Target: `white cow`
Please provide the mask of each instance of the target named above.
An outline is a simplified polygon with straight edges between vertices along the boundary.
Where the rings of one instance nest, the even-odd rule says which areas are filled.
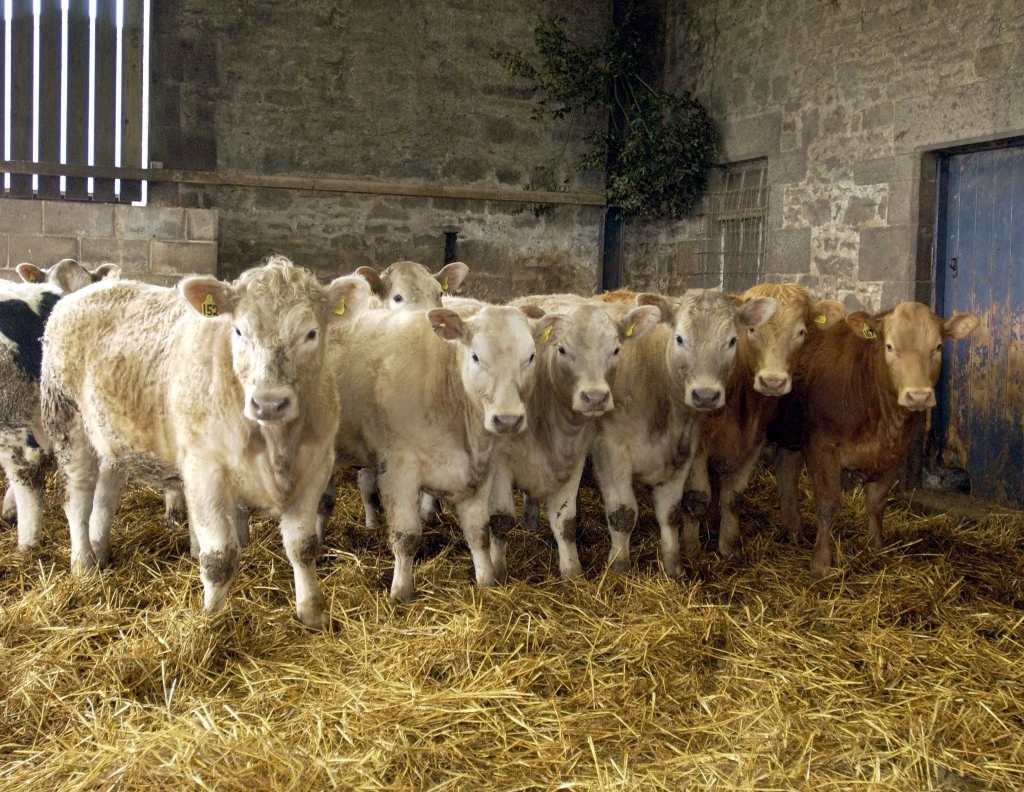
[[[546,498],[549,524],[559,549],[559,568],[565,579],[583,574],[576,546],[576,501],[584,464],[596,433],[596,419],[615,408],[611,387],[616,375],[622,346],[638,341],[660,322],[660,311],[654,306],[635,307],[613,320],[610,306],[573,295],[553,295],[522,298],[512,304],[568,314],[572,324],[557,343],[538,349],[538,379],[528,403],[528,428],[508,441],[499,452],[491,498],[491,559],[497,579],[504,580],[506,573],[507,534],[514,521],[513,483],[532,499]]]
[[[367,312],[339,333],[332,347],[332,361],[342,401],[351,408],[343,412],[337,437],[338,464],[374,468],[395,555],[395,571],[390,593],[393,600],[409,600],[415,592],[411,567],[422,533],[417,501],[421,489],[446,498],[454,504],[473,558],[478,585],[486,586],[495,583],[489,550],[488,503],[492,477],[492,458],[503,437],[526,429],[527,401],[536,377],[536,342],[556,344],[569,323],[565,316],[548,315],[532,323],[519,308],[490,306],[465,319],[449,309],[435,309],[425,313]]]
[[[45,270],[25,262],[15,269],[24,283],[0,282],[0,460],[8,479],[8,487],[4,498],[2,516],[9,524],[17,520],[19,549],[24,551],[38,544],[41,529],[42,505],[50,443],[41,427],[39,388],[43,331],[50,313],[61,296],[103,279],[119,277],[120,269],[116,264],[103,264],[91,272],[72,259],[65,259]]]
[[[655,512],[661,534],[662,563],[668,576],[680,574],[679,539],[680,503],[696,450],[702,420],[708,411],[721,407],[725,400],[725,384],[735,364],[738,332],[760,325],[773,314],[778,303],[770,297],[754,298],[737,309],[720,291],[694,289],[677,298],[651,294],[637,295],[636,303],[658,306],[663,322],[636,343],[623,347],[612,394],[617,408],[600,419],[593,455],[595,471],[601,488],[611,540],[609,563],[616,572],[629,571],[629,539],[637,518],[637,504],[632,487],[635,478],[652,487]],[[611,304],[624,316],[629,305]]]
[[[351,319],[370,296],[366,281],[354,276],[340,278],[323,288],[311,274],[277,255],[229,285],[209,276],[184,278],[177,290],[124,281],[104,284],[65,299],[53,313],[45,335],[41,383],[44,427],[52,438],[65,481],[73,572],[83,572],[106,560],[111,519],[129,473],[158,486],[183,486],[191,525],[198,538],[205,610],[212,612],[222,608],[241,559],[234,517],[239,506],[261,509],[279,517],[284,547],[294,571],[298,617],[307,626],[325,625],[324,600],[315,577],[317,504],[331,473],[339,407],[333,372],[323,365],[328,327]]]

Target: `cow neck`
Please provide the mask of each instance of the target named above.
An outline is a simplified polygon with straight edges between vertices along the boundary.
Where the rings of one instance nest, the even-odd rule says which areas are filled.
[[[488,453],[495,437],[484,429],[484,412],[482,407],[471,400],[465,390],[461,375],[463,354],[469,354],[468,348],[462,347],[458,348],[448,342],[443,342],[447,345],[440,363],[440,375],[437,382],[439,401],[434,403],[443,404],[448,413],[451,424],[456,431],[461,431],[463,447],[471,454]]]
[[[264,452],[268,459],[279,498],[284,499],[295,487],[296,477],[293,467],[296,446],[305,429],[305,415],[284,425],[256,426],[264,445]]]

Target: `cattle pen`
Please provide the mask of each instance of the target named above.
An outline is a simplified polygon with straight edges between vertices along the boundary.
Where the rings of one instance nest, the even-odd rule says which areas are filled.
[[[0,786],[6,789],[718,789],[951,790],[1018,789],[1024,786],[1024,574],[1024,520],[996,515],[976,521],[917,516],[897,506],[890,511],[888,547],[880,554],[863,546],[863,497],[846,495],[837,527],[837,568],[816,584],[807,571],[808,548],[785,543],[770,475],[760,473],[742,505],[746,537],[741,560],[723,561],[709,552],[677,582],[660,573],[653,513],[643,500],[632,575],[604,572],[608,541],[598,492],[581,492],[580,547],[586,579],[570,583],[558,581],[555,545],[548,532],[511,531],[508,585],[485,591],[472,586],[470,556],[449,514],[425,533],[418,563],[419,595],[412,604],[391,605],[386,589],[392,563],[385,533],[365,530],[353,475],[342,479],[320,571],[332,621],[326,633],[306,629],[295,619],[289,592],[289,570],[274,523],[257,520],[228,609],[205,617],[186,532],[164,527],[160,492],[130,487],[113,526],[113,567],[99,576],[78,580],[67,573],[68,541],[55,480],[48,489],[44,542],[28,561],[5,540],[0,558]],[[804,482],[805,522],[811,518]]]

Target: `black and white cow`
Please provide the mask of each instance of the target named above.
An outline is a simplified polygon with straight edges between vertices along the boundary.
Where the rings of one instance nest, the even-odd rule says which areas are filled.
[[[25,282],[0,281],[0,462],[9,481],[3,504],[2,516],[5,521],[18,524],[18,548],[25,551],[38,543],[41,527],[43,491],[46,465],[49,458],[50,444],[41,427],[39,384],[42,354],[41,340],[47,319],[62,295],[103,279],[119,277],[120,268],[113,264],[106,264],[90,272],[71,259],[66,259],[47,269],[41,269],[30,264],[20,264],[16,270]]]

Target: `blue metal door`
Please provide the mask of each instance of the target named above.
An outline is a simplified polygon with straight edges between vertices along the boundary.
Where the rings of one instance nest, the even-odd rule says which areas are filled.
[[[1024,507],[1024,321],[1024,147],[1017,146],[944,156],[940,162],[936,278],[938,310],[944,318],[955,312],[974,311],[981,317],[981,326],[967,339],[945,345],[937,408],[933,417],[942,465],[967,469],[973,494],[982,499]]]

